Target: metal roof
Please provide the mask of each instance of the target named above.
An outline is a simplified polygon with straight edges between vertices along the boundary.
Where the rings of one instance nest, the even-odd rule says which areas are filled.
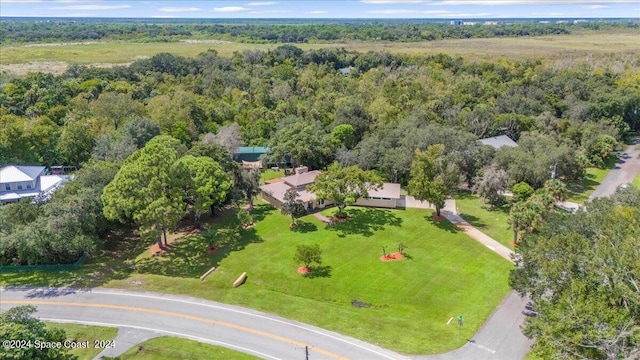
[[[265,153],[270,149],[267,147],[239,147],[233,151],[236,154],[261,154]]]
[[[19,182],[32,181],[36,180],[39,175],[44,171],[45,167],[43,166],[16,166],[10,165],[0,169],[0,183],[8,183]]]
[[[489,145],[497,149],[498,149],[504,146],[513,147],[518,147],[517,143],[512,140],[512,139],[505,135],[501,135],[499,136],[482,139],[478,141],[485,145]]]

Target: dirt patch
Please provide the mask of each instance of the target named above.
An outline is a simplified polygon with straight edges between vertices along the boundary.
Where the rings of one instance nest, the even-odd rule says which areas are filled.
[[[219,249],[216,247],[209,247],[211,248],[207,248],[206,251],[209,254],[215,254],[217,253]]]
[[[403,259],[405,257],[402,253],[398,252],[394,252],[396,253],[392,253],[381,256],[380,259],[381,261],[386,262],[394,261]]]
[[[341,217],[336,216],[338,215],[333,215],[332,219],[333,219],[334,222],[344,222],[348,221],[350,217],[349,216]]]
[[[26,75],[27,73],[34,72],[49,73],[55,75],[61,75],[66,71],[69,65],[65,62],[49,61],[38,61],[34,62],[31,62],[19,64],[0,64],[0,72],[6,72],[20,76]],[[123,63],[119,64],[107,63],[95,63],[86,65],[88,67],[107,68],[111,68],[115,66],[127,66],[132,63]]]
[[[360,301],[356,300],[352,300],[351,303],[352,306],[358,308],[368,308],[372,306],[373,305]]]

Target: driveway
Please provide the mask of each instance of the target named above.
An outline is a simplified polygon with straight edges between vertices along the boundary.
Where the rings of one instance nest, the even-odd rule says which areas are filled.
[[[635,139],[632,145],[628,146],[627,150],[623,152],[621,157],[614,167],[603,180],[590,196],[588,200],[600,197],[607,197],[615,193],[617,187],[623,184],[632,182],[640,171],[640,148],[637,148],[640,143],[640,136]]]

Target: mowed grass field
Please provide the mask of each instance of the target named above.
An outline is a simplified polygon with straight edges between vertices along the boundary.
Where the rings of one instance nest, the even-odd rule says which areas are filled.
[[[295,231],[289,228],[290,219],[267,205],[259,204],[253,212],[255,227],[243,228],[237,222],[234,209],[218,214],[206,230],[174,242],[171,252],[163,256],[151,256],[146,248],[138,244],[126,251],[135,268],[109,263],[107,259],[97,258],[95,262],[107,262],[100,265],[89,263],[76,274],[68,272],[0,275],[0,284],[64,285],[69,283],[76,286],[91,285],[182,294],[250,307],[346,334],[399,352],[413,354],[440,353],[460,347],[476,332],[508,292],[508,273],[513,265],[470,238],[446,221],[438,222],[431,220],[432,211],[416,209],[386,210],[353,207],[347,209],[351,217],[348,222],[329,227],[311,215],[303,217]],[[301,265],[293,260],[297,244],[319,244],[323,252],[323,263],[311,276],[302,276],[295,271]],[[389,252],[395,252],[400,242],[406,246],[407,259],[391,262],[380,261],[383,246]],[[231,284],[243,272],[248,272],[246,284],[234,289]],[[465,327],[446,324],[450,317],[465,316]],[[198,277],[213,266],[217,269],[202,283]],[[214,255],[205,252],[211,241],[220,249]],[[329,216],[337,209],[327,209],[324,213]]]
[[[459,191],[455,196],[457,210],[461,217],[479,230],[491,237],[505,246],[513,250],[513,231],[509,228],[508,221],[510,209],[510,204],[506,204],[500,207],[492,208],[483,202],[479,196],[469,191]]]
[[[171,337],[161,337],[148,340],[135,346],[113,360],[128,360],[132,359],[139,360],[164,360],[187,359],[213,359],[236,360],[251,360],[260,358],[222,347],[206,344],[191,340]]]
[[[555,35],[535,37],[500,38],[443,40],[427,42],[360,42],[354,41],[330,43],[314,43],[292,44],[305,50],[324,48],[343,48],[362,52],[371,51],[386,51],[398,54],[418,54],[425,55],[443,53],[462,56],[473,59],[495,58],[522,59],[552,59],[562,61],[574,59],[583,61],[585,56],[605,55],[611,61],[616,61],[629,56],[634,57],[640,50],[640,31],[631,29],[618,29],[598,32],[583,30],[570,35]],[[167,52],[188,57],[194,57],[210,49],[217,51],[220,55],[230,57],[235,52],[250,49],[266,50],[273,49],[283,44],[255,44],[200,40],[194,40],[189,42],[157,43],[139,43],[118,41],[108,42],[34,44],[0,45],[0,69],[20,74],[31,71],[63,72],[67,64],[75,64],[107,66],[115,64],[126,64],[140,58],[149,57],[162,52]]]
[[[68,340],[71,340],[77,342],[89,342],[89,347],[82,349],[73,349],[69,352],[78,357],[79,360],[90,360],[95,358],[103,349],[94,347],[94,340],[112,340],[117,336],[118,329],[114,327],[91,326],[69,323],[59,323],[47,322],[47,327],[59,328],[65,331]]]

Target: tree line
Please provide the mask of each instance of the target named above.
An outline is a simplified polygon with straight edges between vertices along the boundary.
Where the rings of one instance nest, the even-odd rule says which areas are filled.
[[[432,145],[442,144],[442,162],[453,164],[468,187],[490,177],[490,167],[503,172],[507,188],[523,181],[535,189],[543,187],[553,167],[559,180],[574,181],[582,178],[585,166],[599,166],[629,131],[639,129],[638,63],[629,62],[622,70],[580,62],[567,67],[544,61],[469,61],[443,54],[427,56],[336,50],[303,50],[288,44],[269,51],[244,51],[227,58],[210,51],[191,59],[164,53],[123,66],[107,69],[73,66],[62,76],[34,72],[22,77],[3,77],[0,93],[0,165],[12,164],[76,165],[93,172],[95,164],[109,164],[119,169],[154,136],[169,135],[181,144],[175,161],[186,155],[211,157],[234,182],[226,199],[253,198],[257,192],[255,176],[234,172],[230,153],[239,145],[269,146],[268,160],[276,164],[286,161],[320,170],[336,162],[342,167],[356,166],[366,171],[374,171],[380,179],[409,185],[416,150],[425,151]],[[21,222],[36,221],[56,239],[62,236],[56,227],[54,204],[41,204],[36,214]],[[34,227],[19,223],[2,228],[13,239],[29,238],[39,242],[51,237],[46,233],[32,231]],[[476,139],[504,134],[519,142],[519,147],[495,149],[479,144]],[[98,212],[96,229],[68,226],[90,235],[78,237],[98,246],[105,216]],[[5,257],[7,263],[34,263],[12,250]],[[196,200],[184,196],[179,213],[193,211]],[[87,205],[102,208],[104,199],[93,197]],[[77,256],[77,250],[69,248],[61,258],[68,259]],[[101,194],[108,181],[100,180],[93,191]],[[63,197],[67,191],[82,191],[71,185],[53,197]],[[336,69],[352,66],[347,77]],[[87,215],[93,212],[69,208]],[[35,257],[49,263],[50,257]],[[149,229],[151,235],[163,229]]]
[[[533,21],[515,20],[487,26],[480,24],[472,26],[451,26],[448,21],[438,22],[431,20],[396,21],[392,20],[348,20],[307,20],[301,21],[289,20],[286,24],[279,20],[197,20],[179,20],[155,19],[151,22],[141,19],[134,21],[118,19],[51,19],[43,20],[5,18],[1,20],[0,35],[0,44],[13,43],[75,41],[103,41],[118,40],[148,42],[170,42],[193,37],[257,43],[299,43],[337,41],[341,40],[411,42],[450,39],[535,36],[555,34],[570,34],[576,29],[602,30],[616,28],[636,28],[638,24],[633,22],[600,21],[596,23],[540,23]]]

